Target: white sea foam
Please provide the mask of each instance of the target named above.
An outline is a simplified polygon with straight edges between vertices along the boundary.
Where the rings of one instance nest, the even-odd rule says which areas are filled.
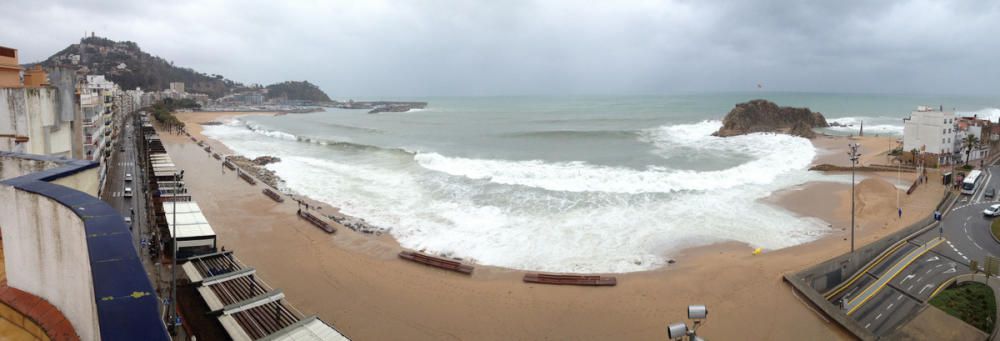
[[[865,132],[869,134],[898,135],[902,135],[903,131],[902,120],[897,118],[883,117],[841,117],[827,119],[828,123],[836,123],[847,126],[832,126],[824,129],[841,132],[857,134],[863,122]],[[885,123],[893,121],[899,121],[899,124],[887,124]]]
[[[773,191],[822,177],[804,170],[815,153],[808,140],[784,135],[762,134],[723,138],[709,136],[720,126],[718,120],[660,127],[643,131],[641,139],[660,148],[694,148],[707,154],[724,150],[749,155],[753,160],[728,169],[709,171],[650,169],[639,170],[582,163],[477,159],[452,157],[434,153],[408,153],[397,150],[374,149],[362,151],[299,142],[261,131],[231,126],[209,126],[204,134],[219,139],[238,152],[252,157],[266,154],[280,156],[283,161],[266,166],[278,173],[290,188],[342,208],[343,212],[364,218],[376,225],[388,227],[404,247],[451,254],[485,264],[532,270],[578,272],[632,272],[663,266],[668,256],[682,248],[730,240],[739,241],[767,249],[778,249],[813,240],[827,231],[825,225],[815,220],[799,218],[784,210],[759,202]]]
[[[1000,109],[996,108],[984,108],[979,110],[967,112],[957,112],[956,114],[963,116],[975,116],[981,119],[986,119],[995,122],[1000,118]]]

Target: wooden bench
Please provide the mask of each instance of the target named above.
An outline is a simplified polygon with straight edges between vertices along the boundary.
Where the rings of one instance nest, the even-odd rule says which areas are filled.
[[[596,286],[615,286],[617,283],[616,277],[592,275],[563,275],[555,274],[533,273],[526,273],[522,281],[529,283],[549,284],[560,285],[573,285]]]
[[[410,251],[403,251],[399,253],[399,257],[408,260],[434,267],[466,274],[470,274],[474,271],[474,266],[463,264],[457,261],[431,256],[416,252]]]
[[[251,185],[256,185],[256,180],[255,180],[245,172],[240,172],[239,175],[240,179],[241,178]]]
[[[212,154],[213,158],[214,158],[218,160],[221,160],[221,156],[219,154],[215,153]]]
[[[231,169],[229,170],[234,170],[236,169],[235,165],[228,161],[224,161],[223,164],[225,167]]]
[[[280,195],[269,188],[266,188],[262,190],[264,194],[273,200],[280,203],[284,202],[284,198],[280,196]]]
[[[298,215],[328,233],[332,234],[336,232],[336,229],[331,225],[315,216],[310,213],[299,210]]]

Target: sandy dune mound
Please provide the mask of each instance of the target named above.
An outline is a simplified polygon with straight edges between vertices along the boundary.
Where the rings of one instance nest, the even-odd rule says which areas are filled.
[[[856,186],[855,191],[856,205],[855,212],[860,216],[873,216],[896,215],[896,188],[890,183],[882,179],[874,178],[870,178],[862,181]]]

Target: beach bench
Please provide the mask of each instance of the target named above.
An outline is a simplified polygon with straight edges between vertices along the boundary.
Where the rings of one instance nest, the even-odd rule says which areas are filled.
[[[280,196],[280,195],[269,188],[266,188],[262,190],[264,194],[273,200],[280,203],[284,202],[284,198]]]
[[[239,175],[240,179],[241,178],[249,184],[252,185],[256,185],[256,180],[255,180],[245,172],[240,172]]]
[[[224,161],[223,164],[225,167],[231,169],[229,170],[234,170],[236,169],[235,165],[228,161]]]
[[[215,159],[220,160],[221,160],[221,156],[217,153],[213,153],[212,155]]]
[[[403,251],[399,253],[399,257],[408,260],[434,267],[466,274],[470,274],[474,271],[474,266],[463,264],[457,261],[431,256],[416,252],[410,251]]]
[[[207,152],[211,152],[211,147],[209,146],[207,146],[203,149]]]
[[[307,212],[299,210],[298,215],[319,228],[328,233],[332,234],[336,232],[335,228],[326,222],[311,214]]]
[[[522,281],[529,283],[549,284],[558,285],[572,285],[595,286],[615,286],[617,283],[616,277],[592,275],[565,275],[555,274],[533,273],[526,273]]]

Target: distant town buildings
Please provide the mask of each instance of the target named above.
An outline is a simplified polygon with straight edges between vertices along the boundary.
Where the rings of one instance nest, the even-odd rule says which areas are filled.
[[[944,111],[942,107],[919,106],[915,111],[911,112],[910,117],[904,119],[903,150],[907,152],[914,150],[931,155],[936,159],[938,164],[944,165],[984,159],[988,154],[988,148],[984,145],[994,138],[991,134],[991,122],[974,117],[958,117],[951,111]],[[965,141],[970,134],[978,143],[973,143],[967,159],[967,150]]]
[[[170,90],[179,93],[185,93],[185,86],[183,82],[171,82],[169,85]]]
[[[185,91],[185,83],[181,82],[171,82],[168,89],[160,91],[141,93],[140,103],[142,107],[150,106],[165,99],[181,100],[182,99],[190,99],[203,106],[207,106],[211,100],[209,96],[205,94],[193,93],[189,93]]]

